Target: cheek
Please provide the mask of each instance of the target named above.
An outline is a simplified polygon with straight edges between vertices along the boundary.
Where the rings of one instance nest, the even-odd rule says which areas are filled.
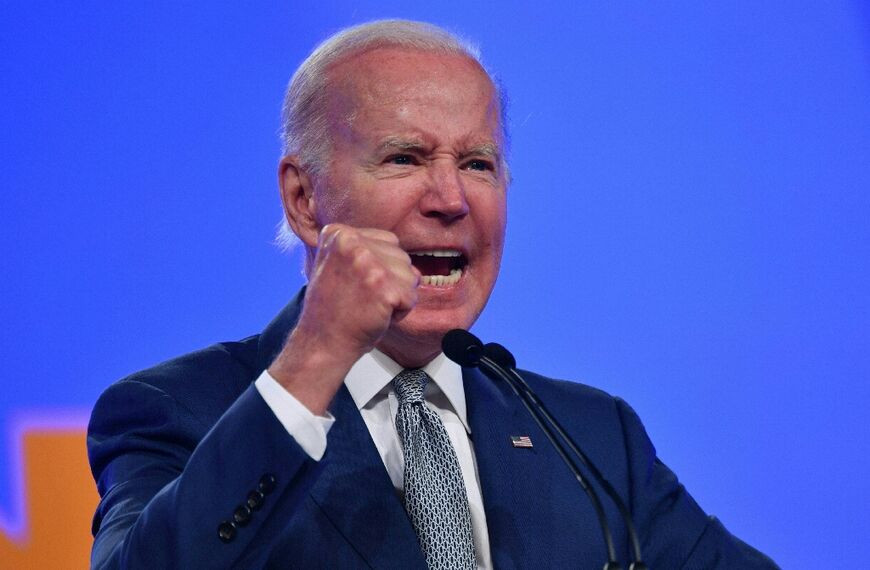
[[[331,223],[340,222],[344,222],[346,217],[344,213],[348,210],[349,202],[347,193],[341,191],[336,189],[331,189],[324,192],[320,198],[315,198],[316,206],[316,214],[317,220],[321,226]]]
[[[413,219],[413,214],[417,211],[419,196],[414,187],[407,184],[388,184],[383,183],[363,188],[357,188],[351,200],[350,213],[358,224],[393,231],[405,222]]]
[[[478,215],[478,222],[481,228],[481,235],[485,237],[488,245],[497,250],[496,256],[500,258],[500,253],[503,245],[506,225],[506,203],[503,195],[499,196],[494,196],[490,195],[476,204]]]
[[[381,199],[378,192],[374,192],[364,187],[347,180],[331,180],[329,185],[321,192],[320,197],[317,201],[317,210],[318,220],[321,224],[332,223],[341,223],[356,227],[375,227],[379,217],[384,211]]]
[[[331,223],[343,223],[349,210],[352,206],[350,199],[351,195],[350,186],[347,181],[335,176],[330,172],[313,180],[314,213],[317,221],[321,226]]]

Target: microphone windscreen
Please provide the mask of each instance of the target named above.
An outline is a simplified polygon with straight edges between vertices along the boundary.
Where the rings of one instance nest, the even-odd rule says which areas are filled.
[[[504,368],[516,369],[516,361],[511,352],[499,343],[491,342],[485,345],[483,349],[483,354]]]
[[[442,349],[444,353],[448,358],[464,367],[477,367],[483,352],[483,344],[474,334],[462,329],[454,329],[445,334],[442,340]]]

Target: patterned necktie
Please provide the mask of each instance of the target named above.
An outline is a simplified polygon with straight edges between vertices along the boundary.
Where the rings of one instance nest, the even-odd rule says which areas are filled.
[[[404,473],[405,508],[416,532],[428,566],[432,569],[474,569],[475,561],[470,514],[466,492],[458,460],[440,417],[425,405],[422,394],[430,377],[420,369],[402,371],[393,381],[399,404],[396,421],[398,434],[403,447],[405,464]]]

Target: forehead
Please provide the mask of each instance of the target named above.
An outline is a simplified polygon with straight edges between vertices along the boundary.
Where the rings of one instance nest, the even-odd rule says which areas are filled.
[[[425,129],[429,127],[441,132],[467,130],[466,136],[476,133],[478,138],[500,139],[500,110],[496,92],[489,77],[477,62],[464,55],[427,52],[399,47],[381,47],[351,56],[341,61],[330,70],[330,112],[333,125],[346,125],[353,129],[400,129],[404,126]]]

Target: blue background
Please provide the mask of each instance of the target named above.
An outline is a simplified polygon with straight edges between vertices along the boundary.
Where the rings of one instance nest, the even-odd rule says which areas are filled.
[[[675,470],[703,507],[788,569],[866,563],[870,431],[865,418],[870,402],[867,326],[870,307],[870,7],[864,2],[748,2],[594,3],[413,4],[248,2],[244,3],[3,3],[0,9],[0,324],[0,430],[10,430],[16,413],[89,410],[102,388],[123,375],[185,351],[258,332],[301,285],[299,252],[287,257],[270,244],[280,212],[276,181],[280,100],[290,74],[316,43],[341,27],[380,17],[427,19],[476,40],[509,93],[513,148],[507,249],[500,282],[475,332],[512,348],[522,367],[599,386],[628,400],[639,411],[664,461]],[[0,439],[0,514],[14,521],[13,451],[5,437]]]

